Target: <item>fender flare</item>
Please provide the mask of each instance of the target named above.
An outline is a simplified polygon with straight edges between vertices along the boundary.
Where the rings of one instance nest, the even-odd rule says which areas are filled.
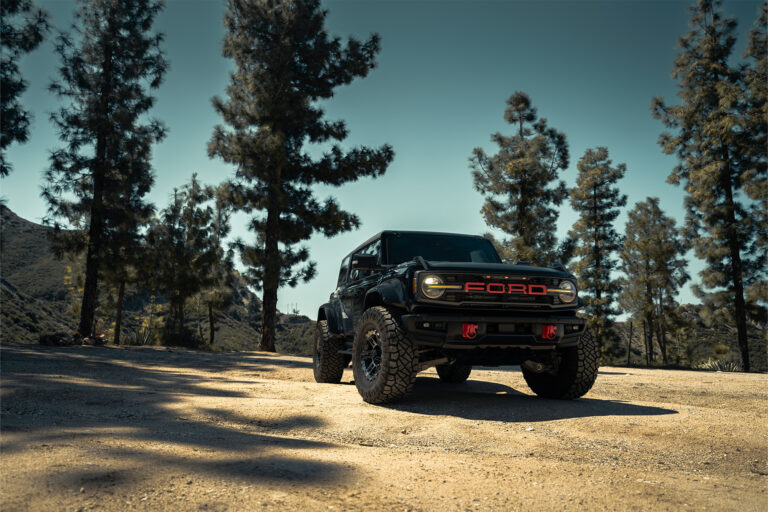
[[[317,316],[317,321],[326,320],[328,324],[329,331],[334,334],[342,334],[342,331],[339,316],[334,310],[330,303],[326,303],[319,308]]]
[[[406,298],[406,292],[404,284],[397,280],[388,280],[369,290],[366,294],[364,302],[364,309],[375,306],[390,306],[405,310]]]

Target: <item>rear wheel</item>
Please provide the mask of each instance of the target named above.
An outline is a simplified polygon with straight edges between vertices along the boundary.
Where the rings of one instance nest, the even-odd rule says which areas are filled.
[[[319,320],[316,325],[314,349],[313,362],[313,367],[315,380],[319,383],[340,383],[343,372],[348,363],[344,355],[339,353],[339,350],[343,349],[343,341],[331,335],[326,320]]]
[[[446,364],[447,365],[437,365],[436,368],[440,380],[447,383],[461,383],[467,381],[473,367],[468,365]]]
[[[559,362],[555,370],[538,373],[524,366],[522,368],[523,375],[528,385],[534,393],[543,398],[562,399],[573,399],[581,397],[589,391],[596,379],[599,365],[598,356],[598,349],[596,341],[587,328],[581,336],[576,346],[559,349]]]
[[[377,306],[368,309],[362,316],[355,336],[352,361],[355,384],[364,401],[375,404],[389,403],[402,398],[412,390],[418,370],[418,358],[413,345],[400,328],[392,314],[384,307]]]

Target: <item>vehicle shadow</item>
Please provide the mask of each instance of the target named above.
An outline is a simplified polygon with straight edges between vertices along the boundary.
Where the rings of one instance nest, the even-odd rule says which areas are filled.
[[[548,400],[524,393],[504,384],[470,379],[462,384],[447,384],[434,377],[418,377],[413,392],[403,401],[386,407],[400,411],[437,416],[449,415],[473,420],[511,422],[539,422],[575,418],[609,416],[644,416],[678,414],[677,410],[634,404],[629,402],[591,398],[582,398],[575,400]]]

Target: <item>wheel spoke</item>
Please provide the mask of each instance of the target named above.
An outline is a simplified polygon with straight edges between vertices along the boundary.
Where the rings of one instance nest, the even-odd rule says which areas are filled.
[[[381,356],[380,335],[377,330],[373,329],[365,333],[364,345],[360,355],[361,366],[366,377],[369,381],[373,381],[377,376],[381,367]]]

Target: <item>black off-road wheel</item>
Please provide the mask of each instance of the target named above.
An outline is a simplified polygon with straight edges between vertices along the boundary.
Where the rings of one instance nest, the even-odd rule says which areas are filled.
[[[587,328],[581,336],[576,346],[559,349],[560,360],[555,370],[537,373],[523,366],[522,373],[530,389],[540,397],[554,399],[576,399],[586,394],[593,385],[597,377],[599,364],[599,353],[597,343]]]
[[[381,404],[393,402],[404,397],[412,390],[418,370],[418,357],[412,343],[398,326],[395,318],[386,308],[377,306],[365,311],[358,326],[354,342],[352,362],[355,384],[364,401],[374,404]]]
[[[319,383],[340,383],[343,372],[348,363],[344,355],[338,352],[345,347],[343,341],[331,335],[326,320],[319,320],[316,325],[313,361],[313,367],[315,380]]]
[[[437,365],[436,370],[441,381],[448,383],[455,384],[466,382],[471,372],[472,366],[467,365],[447,364],[445,365]]]

